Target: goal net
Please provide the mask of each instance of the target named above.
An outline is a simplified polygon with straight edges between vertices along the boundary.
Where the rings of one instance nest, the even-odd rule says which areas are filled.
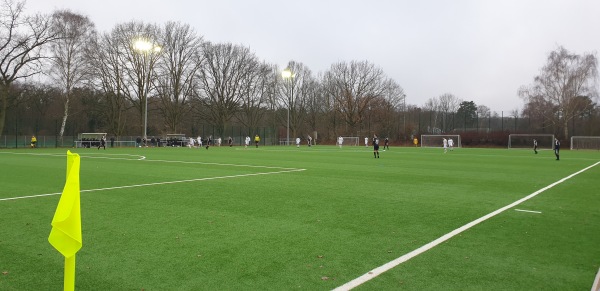
[[[572,136],[571,139],[571,144],[570,148],[571,150],[576,149],[576,150],[583,149],[591,149],[600,150],[600,136]]]
[[[343,139],[343,145],[352,146],[358,146],[359,144],[359,137],[342,137]],[[339,145],[339,141],[337,140],[340,138],[336,138],[336,145]]]
[[[534,139],[537,140],[538,150],[552,150],[554,147],[554,134],[510,134],[508,141],[508,149],[532,149],[534,144]]]
[[[460,135],[421,135],[421,147],[443,147],[443,140],[444,138],[448,140],[451,139],[453,140],[453,146],[456,147],[461,147],[461,140]]]

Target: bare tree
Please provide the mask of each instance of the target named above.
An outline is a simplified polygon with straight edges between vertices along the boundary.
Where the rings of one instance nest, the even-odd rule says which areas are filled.
[[[51,43],[52,63],[50,67],[50,75],[63,91],[64,105],[64,111],[61,125],[58,136],[62,139],[69,114],[69,105],[71,101],[71,92],[75,86],[82,83],[85,75],[87,73],[86,68],[87,63],[85,57],[86,46],[96,38],[96,32],[95,27],[88,17],[65,10],[58,10],[52,16],[52,32],[60,38]]]
[[[307,97],[306,104],[306,122],[308,126],[308,133],[312,136],[314,132],[318,130],[320,124],[327,121],[325,117],[328,112],[328,106],[325,93],[324,88],[319,80],[322,80],[322,75],[319,75],[311,84],[309,93]]]
[[[404,116],[406,113],[405,102],[406,95],[402,87],[393,80],[391,79],[387,79],[384,86],[385,90],[379,103],[381,107],[379,111],[380,113],[380,120],[379,133],[388,137],[394,130],[396,124],[394,121],[402,110]],[[405,124],[405,115],[404,118],[402,131],[406,136]]]
[[[211,123],[216,127],[218,135],[223,135],[225,126],[236,113],[240,110],[241,100],[246,89],[245,83],[247,78],[255,71],[260,64],[257,57],[248,48],[230,43],[224,44],[215,44],[208,42],[203,45],[203,54],[205,63],[198,72],[201,84],[197,93],[197,96],[202,108],[195,108],[200,116]]]
[[[35,135],[38,135],[37,129],[46,118],[52,106],[59,103],[60,94],[60,90],[47,84],[35,83],[31,82],[22,86],[24,100],[31,109],[34,116],[33,119],[35,123],[36,127]]]
[[[246,89],[242,91],[241,112],[237,116],[239,122],[246,126],[249,131],[257,130],[259,124],[263,119],[267,111],[268,102],[274,98],[276,94],[275,92],[277,82],[276,67],[263,62],[257,69],[249,74],[244,84]],[[249,135],[252,133],[250,132],[245,133]]]
[[[279,114],[279,120],[287,127],[289,121],[290,132],[292,137],[299,137],[298,132],[299,128],[305,121],[307,104],[312,97],[316,92],[317,84],[310,69],[300,62],[290,61],[287,66],[286,70],[290,73],[290,77],[282,78],[282,82],[280,82],[278,98],[278,108],[286,110],[280,110],[280,112],[285,112],[285,115]]]
[[[597,79],[598,75],[597,64],[597,58],[595,54],[589,53],[579,55],[571,53],[561,46],[549,54],[546,65],[541,70],[540,74],[534,78],[533,84],[520,88],[519,94],[526,102],[534,104],[547,104],[552,105],[552,110],[548,110],[542,113],[546,117],[543,119],[553,122],[563,128],[564,138],[568,138],[569,131],[568,127],[568,123],[571,119],[587,109],[586,106],[582,106],[580,97],[597,98]],[[546,105],[538,108],[541,109],[547,108]],[[536,107],[530,107],[531,110]]]
[[[3,0],[0,3],[0,134],[3,132],[7,110],[10,102],[9,97],[10,87],[16,80],[29,77],[42,72],[42,65],[41,60],[45,58],[42,52],[43,47],[56,39],[56,35],[51,31],[50,16],[38,14],[31,16],[23,15],[25,2],[8,0]]]
[[[159,43],[161,32],[158,26],[151,24],[145,24],[141,22],[132,21],[127,23],[117,25],[113,30],[118,56],[125,66],[123,68],[123,92],[124,96],[138,111],[140,118],[141,132],[143,137],[146,138],[148,133],[147,124],[147,120],[149,96],[155,93],[155,88],[153,81],[155,80],[157,63],[161,60],[162,44]]]
[[[429,127],[427,131],[429,133],[437,134],[441,133],[441,126],[438,127],[438,122],[440,103],[439,99],[435,97],[433,97],[428,99],[424,105],[425,110],[429,111],[430,115],[430,123]]]
[[[202,64],[202,57],[201,53],[202,37],[198,36],[195,32],[189,25],[174,22],[170,22],[165,25],[160,42],[163,48],[162,61],[157,68],[157,90],[160,103],[160,110],[165,120],[165,124],[167,129],[172,132],[176,132],[180,129],[182,118],[187,114],[190,109],[189,102],[192,97],[197,85],[197,72]]]
[[[386,87],[386,80],[384,72],[379,68],[365,61],[361,62],[353,61],[349,63],[342,62],[334,64],[331,67],[325,74],[325,81],[324,85],[327,92],[333,99],[335,103],[334,107],[345,122],[350,127],[349,130],[353,133],[356,129],[357,125],[363,121],[367,110],[371,101],[385,93]]]
[[[491,111],[489,107],[484,105],[479,105],[478,104],[476,113],[477,115],[478,122],[479,124],[477,125],[479,129],[479,127],[483,127],[482,124],[483,124],[482,121],[483,119],[488,118],[488,121],[491,116]]]
[[[125,126],[127,122],[127,112],[132,104],[124,97],[125,70],[126,66],[119,52],[119,39],[113,30],[113,33],[106,33],[101,35],[97,41],[92,41],[88,46],[86,53],[87,60],[90,66],[90,72],[88,81],[96,88],[101,91],[104,98],[103,107],[101,111],[107,122],[107,130],[117,136],[121,136],[124,132]]]
[[[432,132],[437,133],[446,132],[453,129],[451,124],[454,114],[457,111],[462,100],[456,97],[450,93],[446,93],[436,97],[430,98],[425,104],[425,109],[430,110],[433,115],[433,120],[431,126],[434,127]],[[438,122],[440,123],[438,126]],[[439,130],[440,132],[436,132]]]

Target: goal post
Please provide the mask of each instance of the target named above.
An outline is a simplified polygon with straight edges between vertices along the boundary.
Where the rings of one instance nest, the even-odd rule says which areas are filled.
[[[570,148],[572,150],[576,150],[589,149],[600,150],[600,136],[573,136],[571,137]]]
[[[459,135],[421,135],[421,147],[443,147],[443,140],[444,138],[448,140],[452,139],[454,143],[454,147],[458,148],[462,147],[461,142],[461,136]]]
[[[508,141],[508,149],[529,149],[533,148],[533,139],[537,140],[538,150],[550,150],[554,149],[554,134],[510,134]]]
[[[358,146],[359,144],[359,137],[346,137],[342,136],[343,140],[343,144],[341,145],[354,146]],[[339,145],[339,142],[337,137],[336,140],[336,145]]]

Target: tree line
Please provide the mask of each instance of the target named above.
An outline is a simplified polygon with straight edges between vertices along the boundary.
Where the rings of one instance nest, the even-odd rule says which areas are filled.
[[[272,128],[277,138],[284,138],[288,129],[291,138],[302,137],[318,132],[321,141],[333,140],[337,136],[370,136],[375,133],[393,140],[409,140],[412,135],[475,131],[484,134],[494,131],[504,131],[504,113],[493,112],[486,106],[463,100],[449,93],[430,98],[423,106],[407,105],[404,89],[375,64],[365,61],[342,61],[332,64],[327,71],[315,74],[302,62],[290,61],[284,69],[262,60],[246,46],[229,43],[214,43],[206,40],[189,25],[178,22],[168,22],[161,25],[132,21],[118,24],[109,32],[98,32],[88,17],[66,10],[58,10],[51,14],[25,15],[25,1],[2,0],[0,20],[0,133],[51,135],[61,136],[83,132],[106,132],[114,136],[159,136],[168,133],[184,133],[191,136],[200,135],[207,126],[218,136],[226,136],[235,126],[242,135],[253,135],[265,127]],[[506,126],[509,131],[556,133],[568,138],[576,125],[579,135],[599,135],[597,123],[600,112],[597,103],[597,57],[592,53],[577,55],[560,46],[548,55],[548,62],[530,84],[517,90],[526,104],[523,110],[506,113],[514,118],[515,126]],[[517,119],[521,120],[517,130]]]

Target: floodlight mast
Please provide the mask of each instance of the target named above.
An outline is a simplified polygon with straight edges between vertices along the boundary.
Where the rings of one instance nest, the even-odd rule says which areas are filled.
[[[290,80],[291,94],[290,98],[288,101],[293,99],[293,90],[291,82],[294,76],[290,68],[288,67],[282,71],[282,78],[285,80]],[[287,116],[286,145],[290,146],[289,141],[289,130],[290,110],[290,106],[291,106],[290,102],[288,102],[287,111]]]
[[[134,41],[133,46],[134,50],[144,55],[156,53],[160,53],[162,49],[159,45],[155,45],[155,44],[143,38],[139,38]],[[149,84],[145,84],[144,91],[142,93],[144,100],[144,118],[143,137],[146,142],[147,140],[147,130],[148,108],[148,88]]]

